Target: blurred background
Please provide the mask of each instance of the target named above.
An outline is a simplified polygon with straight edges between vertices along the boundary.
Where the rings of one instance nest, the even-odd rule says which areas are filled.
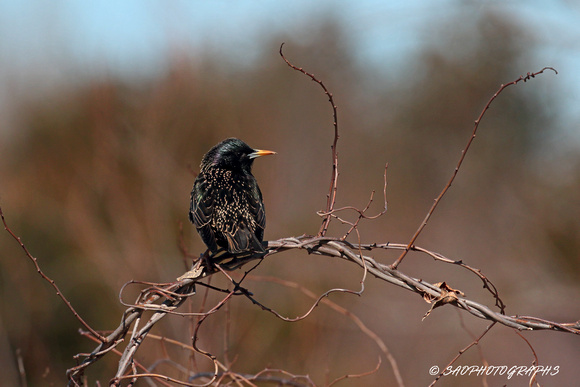
[[[267,207],[266,240],[317,232],[321,221],[315,212],[324,209],[331,170],[332,110],[318,85],[286,66],[277,53],[282,41],[287,59],[319,77],[333,93],[339,114],[339,205],[365,206],[372,190],[378,191],[370,212],[380,212],[384,165],[388,162],[388,213],[377,220],[363,222],[360,229],[363,242],[408,242],[452,172],[481,110],[500,85],[549,65],[558,70],[506,89],[487,112],[463,168],[416,244],[478,268],[496,285],[510,315],[530,315],[564,323],[580,319],[580,130],[580,6],[574,1],[259,1],[96,2],[8,0],[0,3],[0,201],[6,220],[81,315],[94,329],[115,329],[124,308],[117,299],[121,285],[130,280],[169,282],[181,275],[185,268],[180,239],[192,255],[205,249],[187,218],[190,191],[203,153],[227,136],[240,137],[253,147],[278,151],[276,156],[257,160],[254,167]],[[239,296],[202,325],[199,344],[240,373],[255,373],[268,366],[310,376],[320,386],[341,376],[373,370],[382,352],[346,317],[322,305],[305,321],[286,324]],[[66,369],[76,365],[72,355],[93,350],[95,344],[77,334],[79,324],[48,284],[42,280],[16,242],[0,232],[0,372],[5,385],[20,384],[16,352],[20,352],[28,385],[64,385]],[[428,305],[416,295],[369,277],[362,297],[336,293],[330,299],[355,314],[384,341],[396,359],[406,386],[431,383],[430,366],[444,366],[489,324],[450,307],[438,308],[423,322]],[[351,263],[297,253],[275,254],[253,273],[293,281],[319,294],[333,287],[359,289],[362,272]],[[537,378],[544,385],[568,385],[579,378],[580,338],[561,332],[524,332],[543,366],[560,366],[558,375]],[[535,359],[527,344],[510,329],[496,325],[480,344],[462,356],[457,365],[531,365]],[[433,282],[445,281],[475,300],[491,306],[495,303],[473,274],[411,253],[399,268],[407,274]],[[300,291],[255,278],[244,282],[260,302],[291,318],[306,312],[311,303]],[[152,340],[140,350],[138,360],[148,366],[160,359],[172,359],[151,370],[183,378],[175,363],[197,372],[214,369],[199,356],[192,362],[189,351]],[[191,320],[169,316],[151,332],[191,345]],[[89,385],[108,382],[116,369],[117,355],[111,354],[87,370]],[[379,371],[363,379],[345,380],[340,385],[395,385],[393,372],[385,358]],[[444,378],[440,385],[483,384],[481,377]],[[487,378],[489,384],[527,385],[527,378]],[[376,251],[375,259],[390,264],[397,254]],[[202,291],[182,311],[199,310]],[[328,234],[341,237],[347,228],[334,223]],[[132,302],[137,288],[128,291],[124,300]],[[223,295],[210,294],[206,307]],[[225,281],[215,278],[213,285],[228,286]]]

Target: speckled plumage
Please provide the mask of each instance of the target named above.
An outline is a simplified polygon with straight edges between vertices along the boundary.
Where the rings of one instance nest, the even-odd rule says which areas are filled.
[[[252,174],[251,169],[254,158],[275,153],[270,151],[255,150],[239,139],[229,138],[216,145],[206,153],[201,162],[200,172],[195,181],[191,194],[191,203],[189,215],[190,220],[196,227],[202,239],[212,253],[217,253],[221,248],[232,254],[238,254],[250,252],[264,252],[262,243],[266,219],[262,196],[256,180]]]

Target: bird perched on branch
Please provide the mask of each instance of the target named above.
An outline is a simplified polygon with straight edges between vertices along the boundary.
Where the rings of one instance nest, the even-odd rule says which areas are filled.
[[[254,159],[261,156],[276,154],[272,151],[253,149],[241,140],[234,138],[228,138],[215,146],[206,153],[201,161],[200,172],[195,180],[191,195],[191,202],[189,216],[190,221],[196,226],[198,232],[212,254],[219,252],[223,250],[235,255],[265,251],[262,244],[265,225],[265,211],[261,192],[251,170]]]

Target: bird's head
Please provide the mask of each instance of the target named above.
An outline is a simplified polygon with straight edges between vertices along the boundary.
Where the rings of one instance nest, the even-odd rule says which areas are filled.
[[[244,142],[236,138],[229,138],[216,145],[206,153],[202,161],[201,166],[202,170],[211,166],[225,169],[234,170],[240,168],[250,173],[252,164],[255,158],[262,156],[275,154],[276,152],[265,150],[253,149]]]

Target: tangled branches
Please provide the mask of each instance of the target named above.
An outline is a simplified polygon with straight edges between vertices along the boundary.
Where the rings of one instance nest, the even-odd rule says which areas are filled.
[[[352,206],[336,208],[338,188],[338,160],[337,145],[339,140],[337,107],[332,94],[322,82],[312,74],[294,65],[284,56],[281,45],[279,54],[289,67],[307,76],[322,88],[331,105],[333,114],[332,170],[326,208],[317,214],[323,219],[317,235],[282,238],[268,242],[267,254],[216,260],[198,259],[191,270],[180,277],[176,282],[168,284],[139,284],[147,286],[131,305],[123,301],[124,286],[121,290],[121,301],[126,308],[117,327],[111,332],[105,334],[94,329],[82,319],[54,282],[41,269],[36,258],[31,254],[20,239],[9,227],[0,208],[5,229],[18,242],[41,276],[51,285],[83,327],[81,334],[97,343],[93,352],[76,354],[77,365],[67,371],[70,386],[85,385],[84,374],[87,368],[112,352],[120,357],[116,373],[110,380],[110,385],[119,386],[128,381],[130,385],[143,378],[154,379],[165,385],[218,385],[230,382],[249,386],[258,381],[290,385],[316,385],[309,376],[292,374],[285,370],[265,368],[261,371],[253,374],[236,373],[216,356],[198,346],[199,330],[206,319],[226,306],[233,297],[245,297],[255,305],[284,321],[293,322],[307,319],[317,306],[324,302],[353,320],[360,330],[374,341],[390,364],[398,384],[402,386],[403,382],[396,361],[383,341],[351,313],[327,298],[333,293],[347,293],[361,295],[369,275],[378,280],[415,293],[431,304],[431,310],[444,305],[450,305],[491,323],[488,328],[455,358],[452,363],[466,350],[477,343],[496,324],[519,330],[547,330],[580,334],[580,322],[558,323],[531,316],[506,315],[505,306],[497,288],[481,270],[416,245],[417,239],[427,225],[436,208],[451,186],[475,137],[480,123],[491,104],[506,87],[528,80],[551,68],[547,67],[535,73],[530,73],[500,87],[488,102],[475,122],[474,128],[450,178],[428,212],[417,230],[407,243],[363,243],[359,230],[360,221],[377,219],[387,212],[387,166],[385,166],[382,211],[372,216],[367,213],[374,199],[374,191],[363,209]],[[290,318],[262,303],[242,284],[256,266],[272,257],[289,251],[302,251],[308,254],[343,260],[360,268],[360,291],[333,287],[318,296],[297,284],[286,282],[280,278],[270,279],[301,290],[313,300],[310,308],[301,316]],[[192,352],[203,355],[213,364],[213,370],[202,372],[185,371],[187,379],[178,379],[154,372],[137,361],[135,356],[147,338],[152,338],[151,329],[169,314],[196,318],[191,344],[174,343]],[[458,289],[454,289],[445,282],[431,283],[400,271],[399,266],[410,250],[425,255],[439,262],[460,267],[478,278],[494,300],[492,307],[468,298]],[[178,310],[185,300],[197,295],[196,290],[202,286],[220,293],[224,296],[207,311],[183,312]],[[374,255],[375,251],[395,250],[401,253],[393,263],[380,262]],[[349,226],[347,232],[339,237],[328,236],[329,225],[334,220]],[[226,290],[211,286],[207,280],[216,274],[225,277],[230,284]],[[235,280],[229,273],[243,267],[248,268],[241,279]],[[356,375],[345,375],[327,384],[331,385],[345,378],[362,377],[367,373]],[[352,234],[357,236],[357,243],[346,240]],[[376,372],[381,363],[380,358],[377,367],[369,373]],[[121,343],[126,344],[123,350],[119,350]],[[354,219],[347,218],[354,213]],[[126,286],[138,283],[130,282]]]
[[[267,256],[261,258],[251,257],[220,264],[208,268],[202,261],[178,282],[163,286],[154,285],[142,292],[136,304],[128,307],[120,324],[115,331],[105,338],[91,354],[86,354],[81,364],[69,370],[69,375],[73,381],[82,370],[116,347],[126,336],[131,324],[135,324],[130,340],[119,362],[119,368],[113,384],[118,385],[121,380],[139,377],[162,377],[158,375],[143,374],[124,376],[135,353],[152,327],[168,314],[176,314],[175,310],[189,297],[194,295],[195,284],[216,273],[222,273],[227,276],[227,272],[238,268],[252,261],[292,250],[304,250],[309,254],[326,256],[346,260],[353,263],[380,280],[416,293],[436,305],[450,304],[471,314],[476,317],[519,330],[549,330],[580,334],[580,322],[570,323],[558,323],[530,316],[508,316],[487,306],[459,295],[458,291],[409,276],[399,270],[393,270],[386,264],[378,262],[370,256],[360,252],[371,252],[376,249],[405,250],[406,244],[379,244],[353,245],[344,240],[334,238],[311,236],[302,236],[269,241]],[[285,321],[294,322],[307,318],[322,300],[334,292],[361,293],[343,289],[331,289],[316,298],[313,304],[304,315],[294,318],[288,318],[265,306],[253,298],[250,292],[228,276],[233,286],[222,300],[210,310],[198,315],[204,318],[216,312],[233,296],[247,296],[252,302]],[[470,267],[461,262],[451,260],[437,253],[418,247],[411,247],[412,250],[425,254],[438,261],[463,267],[478,276],[500,305],[503,305],[493,284],[478,270]],[[221,365],[214,356],[196,347],[194,339],[194,349],[214,361],[215,370],[212,381],[218,377]],[[136,328],[145,311],[155,312],[142,327]]]

